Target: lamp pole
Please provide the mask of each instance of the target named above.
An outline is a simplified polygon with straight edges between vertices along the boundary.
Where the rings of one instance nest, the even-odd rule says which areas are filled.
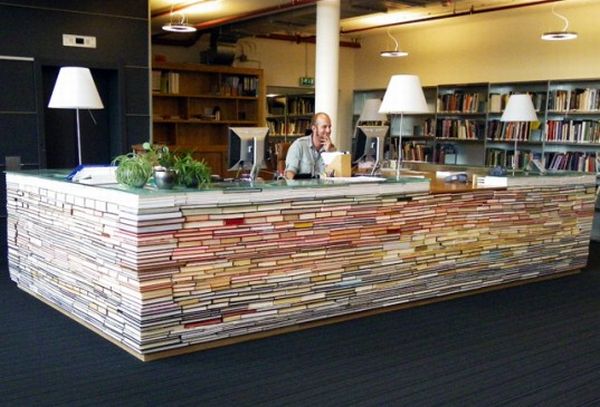
[[[400,176],[400,169],[402,162],[402,134],[403,118],[403,114],[401,111],[400,116],[400,125],[398,141],[398,151],[397,155],[396,172],[396,180],[399,180]]]

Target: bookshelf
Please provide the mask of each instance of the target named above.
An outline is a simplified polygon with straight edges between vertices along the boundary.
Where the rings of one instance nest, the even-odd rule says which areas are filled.
[[[451,84],[438,86],[438,92],[436,110],[436,153],[434,159],[436,163],[447,164],[483,165],[486,116],[486,103],[488,95],[488,85],[481,83],[473,84]]]
[[[404,115],[403,142],[414,145],[423,137],[434,152],[427,156],[427,161],[449,164],[499,166],[510,167],[514,151],[514,137],[519,139],[519,168],[523,168],[531,157],[544,161],[547,169],[598,172],[600,165],[600,79],[575,79],[571,80],[551,80],[492,83],[448,84],[424,87],[426,99],[435,101],[430,115]],[[500,122],[501,116],[509,96],[514,93],[530,93],[538,114],[539,122],[523,124]],[[382,97],[386,89],[355,90],[354,101],[354,122],[356,122],[364,101],[371,97]],[[392,118],[392,134],[399,134],[397,118]],[[427,139],[428,133],[436,136]],[[409,156],[404,146],[405,156]]]
[[[313,89],[289,87],[268,87],[267,92],[267,124],[269,128],[269,136],[274,141],[292,142],[295,138],[304,135],[306,130],[310,128],[310,124],[314,111],[315,98]]]
[[[392,139],[402,134],[403,154],[404,160],[409,161],[423,161],[432,162],[434,154],[435,128],[436,124],[435,120],[437,91],[437,87],[434,86],[430,87],[423,87],[424,94],[429,107],[430,113],[414,114],[404,114],[402,122],[402,129],[400,129],[400,115],[392,115],[390,118],[390,136],[386,140],[386,156],[391,151],[391,156],[395,156],[397,147],[397,141]],[[363,106],[366,100],[377,98],[382,99],[385,93],[385,89],[371,89],[362,91],[355,91],[353,101],[354,108],[353,115],[353,128],[356,127]]]
[[[572,169],[592,171],[598,172],[598,153],[600,153],[600,80],[588,80],[566,81],[549,81],[548,92],[547,109],[544,122],[544,157],[549,168],[558,169]]]
[[[546,108],[548,81],[531,81],[530,82],[504,83],[494,83],[490,84],[488,103],[488,115],[486,135],[486,146],[485,165],[511,167],[514,153],[514,141],[516,137],[519,144],[519,160],[518,167],[522,168],[532,158],[541,160],[543,154],[542,127],[541,123],[505,123],[500,121],[501,117],[510,95],[526,93],[531,95],[539,119],[543,118]]]
[[[231,126],[254,127],[264,124],[264,88],[263,73],[261,69],[192,64],[159,63],[152,66],[153,143],[169,145],[172,149],[183,148],[194,151],[194,155],[205,160],[215,174],[226,175],[227,129]]]

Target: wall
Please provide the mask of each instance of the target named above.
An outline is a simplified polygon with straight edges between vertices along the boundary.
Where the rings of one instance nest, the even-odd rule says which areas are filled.
[[[390,40],[385,31],[379,30],[364,32],[361,39],[361,49],[354,53],[355,63],[355,80],[353,84],[356,89],[385,88],[391,75],[399,73],[412,73],[420,75],[423,85],[474,82],[493,82],[572,78],[600,78],[600,53],[596,52],[600,35],[600,25],[597,20],[600,15],[600,2],[587,0],[572,0],[558,3],[555,10],[569,19],[570,23],[569,29],[579,33],[579,38],[573,41],[555,42],[542,41],[539,37],[543,31],[559,31],[563,26],[562,20],[552,14],[551,5],[544,5],[521,8],[515,10],[453,18],[437,21],[404,26],[389,31],[400,42],[400,48],[409,51],[409,57],[394,59],[379,58],[379,50],[390,48]]]
[[[101,2],[68,0],[10,0],[0,3],[0,79],[0,171],[4,170],[5,156],[20,156],[25,168],[44,168],[48,160],[46,140],[61,140],[53,135],[53,131],[69,131],[74,141],[75,111],[61,111],[68,119],[49,129],[45,124],[50,115],[46,106],[59,67],[67,65],[86,66],[106,76],[108,82],[104,113],[111,116],[105,128],[112,134],[106,136],[114,146],[113,154],[127,151],[130,145],[147,139],[149,134],[148,5],[147,0],[106,0]],[[4,178],[1,174],[0,179],[0,264],[6,260],[6,212]],[[62,46],[62,33],[96,36],[97,47],[93,49]],[[85,111],[80,117],[90,118]]]

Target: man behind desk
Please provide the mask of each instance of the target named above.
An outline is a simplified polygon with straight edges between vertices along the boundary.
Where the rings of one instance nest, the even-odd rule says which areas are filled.
[[[331,120],[328,114],[321,112],[314,115],[311,122],[311,133],[294,141],[287,152],[285,174],[285,179],[304,178],[313,178],[324,172],[325,164],[320,154],[325,151],[329,152],[337,150],[330,139],[331,131]]]

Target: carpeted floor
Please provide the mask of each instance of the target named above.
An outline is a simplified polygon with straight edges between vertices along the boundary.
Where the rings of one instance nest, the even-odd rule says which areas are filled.
[[[5,265],[0,271],[0,406],[110,405],[145,406],[475,406],[581,406],[600,405],[600,267],[599,243],[591,243],[589,266],[578,275],[444,302],[148,363],[141,362],[97,335],[18,289],[10,280]]]

